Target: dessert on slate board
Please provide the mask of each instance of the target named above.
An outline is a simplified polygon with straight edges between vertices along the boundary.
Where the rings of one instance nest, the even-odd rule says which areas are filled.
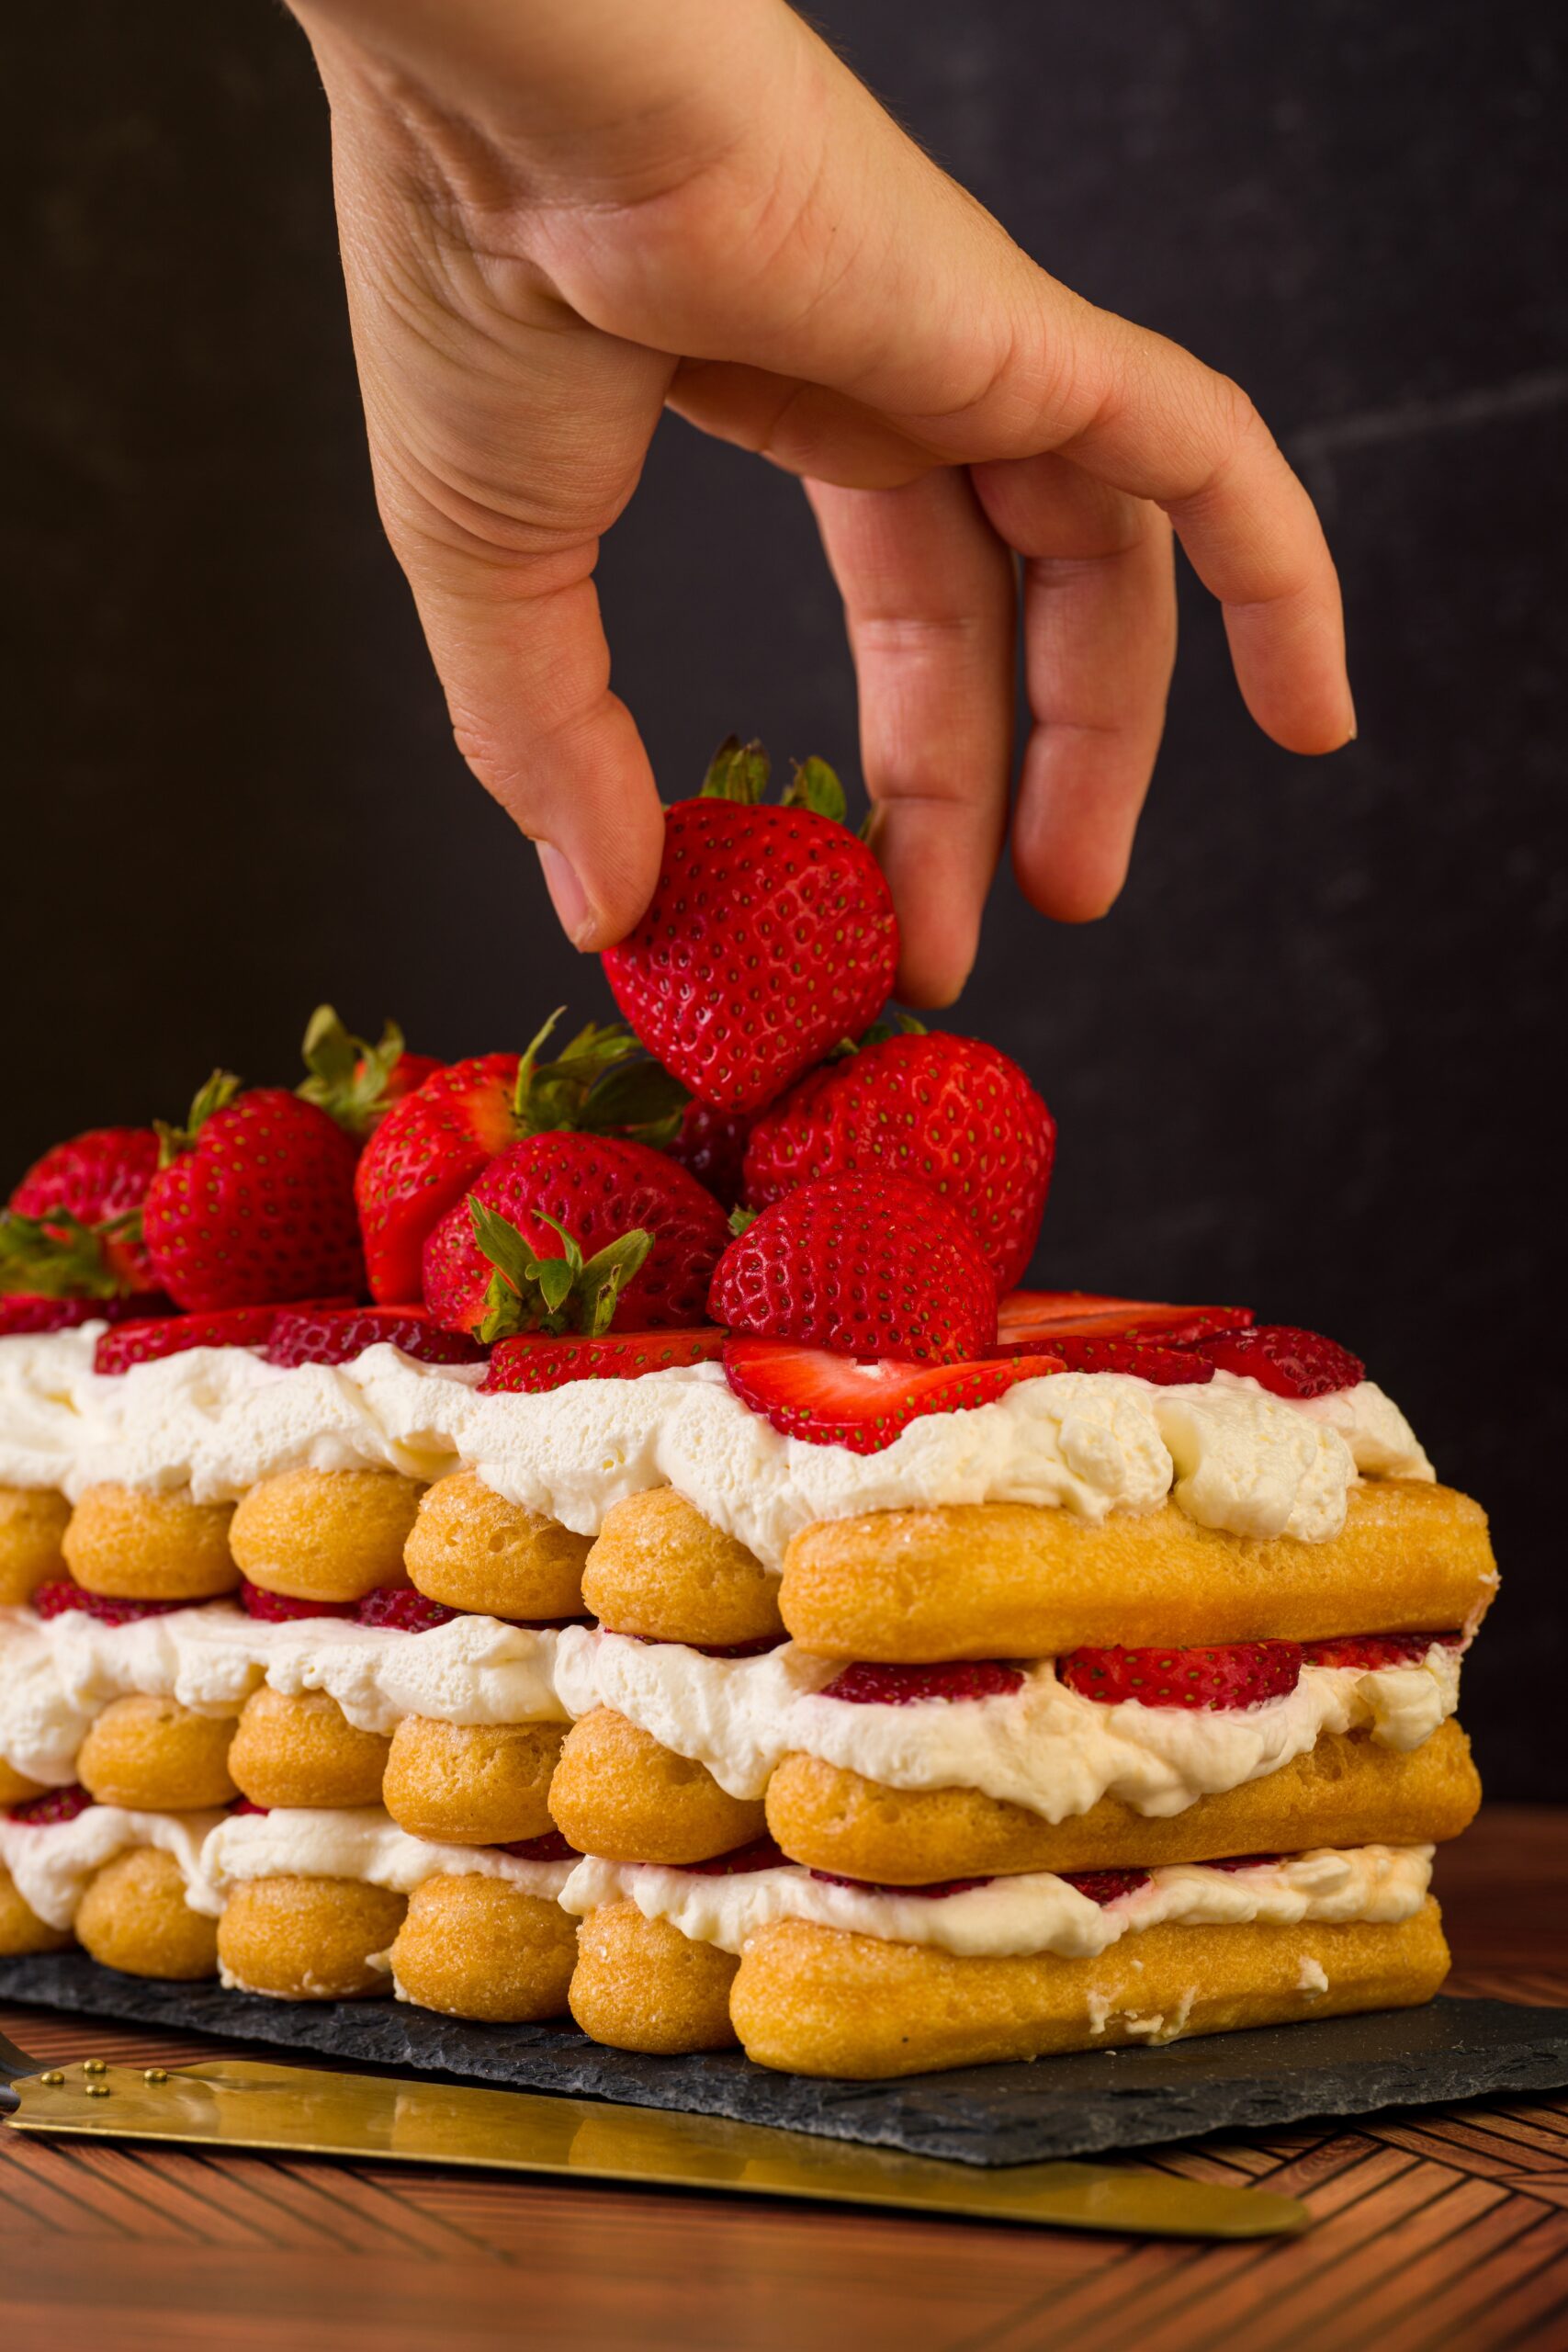
[[[388,1996],[478,2021],[572,2018],[601,2042],[655,2054],[733,2046],[780,2070],[866,2078],[1423,2002],[1446,1973],[1430,1851],[1470,1822],[1480,1791],[1455,1712],[1461,1660],[1496,1586],[1483,1510],[1438,1484],[1402,1414],[1341,1344],[1247,1311],[1024,1289],[1056,1148],[1046,1103],[1008,1056],[886,1012],[898,944],[891,900],[823,763],[808,761],[772,807],[757,747],[726,745],[700,797],[671,808],[660,888],[642,924],[604,961],[625,1023],[443,1066],[315,1017],[298,1090],[209,1081],[184,1128],[100,1129],[55,1147],[16,1188],[0,1241],[0,1954],[80,1947],[108,1968],[304,2001]]]

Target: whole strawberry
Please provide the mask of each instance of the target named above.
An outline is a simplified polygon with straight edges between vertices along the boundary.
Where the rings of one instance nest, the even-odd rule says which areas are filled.
[[[111,1298],[155,1292],[158,1286],[141,1239],[141,1207],[159,1159],[159,1139],[152,1127],[95,1128],[53,1147],[32,1166],[15,1189],[0,1221],[0,1288],[56,1296]]]
[[[728,1212],[744,1199],[744,1159],[753,1123],[750,1114],[719,1111],[694,1096],[685,1107],[679,1129],[665,1148]]]
[[[710,1318],[734,1331],[796,1342],[869,1361],[892,1359],[944,1365],[983,1354],[995,1344],[997,1327],[995,1286],[983,1250],[963,1213],[921,1183],[906,1177],[874,1174],[810,1182],[763,1211],[731,1242],[718,1263],[707,1301]]]
[[[281,1088],[239,1091],[239,1081],[220,1071],[197,1095],[186,1128],[163,1130],[163,1163],[149,1186],[143,1214],[144,1240],[159,1283],[184,1309],[207,1310],[363,1292],[364,1275],[353,1189],[357,1147],[324,1111]]]
[[[758,806],[770,771],[761,747],[730,741],[716,754],[701,797],[677,803],[668,813],[664,854],[652,901],[637,928],[602,959],[618,1005],[649,1051],[704,1101],[720,1110],[752,1110],[773,1100],[843,1037],[859,1034],[873,1021],[891,989],[898,952],[897,924],[887,887],[870,852],[843,824],[843,791],[826,763],[813,759],[799,769],[780,807]]]
[[[751,1206],[763,1207],[808,1180],[883,1170],[918,1180],[946,1197],[971,1223],[991,1266],[998,1293],[1011,1289],[1026,1269],[1036,1244],[1053,1168],[1056,1130],[1051,1113],[1021,1068],[998,1049],[980,1041],[935,1032],[890,1035],[814,1071],[761,1117],[751,1134],[745,1158],[745,1198]]]
[[[548,1063],[539,1056],[560,1015],[553,1014],[523,1055],[497,1053],[468,1058],[440,1069],[387,1112],[364,1148],[355,1175],[355,1187],[371,1295],[379,1302],[400,1303],[421,1296],[424,1244],[438,1222],[466,1193],[492,1159],[515,1142],[546,1131],[619,1132],[655,1146],[672,1136],[685,1101],[685,1091],[655,1065],[637,1057],[637,1040],[622,1027],[588,1024]]]
[[[469,1193],[439,1221],[424,1247],[424,1299],[438,1324],[492,1341],[521,1331],[576,1331],[597,1338],[614,1323],[617,1331],[700,1326],[710,1278],[729,1234],[725,1215],[712,1196],[668,1156],[634,1140],[554,1131],[513,1144],[491,1162]]]

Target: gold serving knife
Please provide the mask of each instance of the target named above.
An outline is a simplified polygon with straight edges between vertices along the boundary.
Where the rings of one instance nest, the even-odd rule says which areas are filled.
[[[67,2067],[9,2074],[16,2107],[6,2121],[20,2132],[137,2139],[376,2161],[424,2162],[858,2205],[993,2221],[1165,2236],[1246,2239],[1294,2233],[1309,2225],[1308,2211],[1293,2199],[1110,2164],[1045,2162],[995,2168],[973,2166],[718,2118],[557,2096],[224,2059],[175,2069],[126,2067],[90,2058]]]

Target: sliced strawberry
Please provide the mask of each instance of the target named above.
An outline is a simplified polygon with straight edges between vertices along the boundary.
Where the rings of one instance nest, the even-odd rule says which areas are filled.
[[[770,1869],[793,1867],[790,1860],[770,1836],[764,1836],[727,1853],[680,1866],[683,1871],[694,1874],[718,1876],[744,1874]]]
[[[337,1364],[352,1361],[374,1344],[389,1344],[418,1361],[443,1364],[483,1363],[487,1351],[468,1334],[442,1329],[421,1305],[404,1306],[286,1308],[275,1311],[265,1350],[268,1363],[288,1368],[308,1363]]]
[[[1132,1300],[1089,1293],[1016,1290],[1003,1297],[998,1306],[998,1352],[1023,1352],[1034,1345],[1054,1346],[1058,1337],[1092,1339],[1148,1338],[1166,1347],[1190,1345],[1211,1334],[1250,1326],[1254,1317],[1250,1309],[1224,1306],[1185,1306],[1158,1302]]]
[[[987,1877],[960,1878],[912,1885],[895,1885],[867,1882],[813,1868],[808,1874],[815,1880],[868,1894],[941,1900],[987,1885],[992,1882]]]
[[[1304,1662],[1312,1666],[1368,1671],[1382,1668],[1420,1663],[1432,1646],[1458,1647],[1464,1637],[1456,1632],[1417,1632],[1371,1635],[1333,1637],[1303,1644]]]
[[[723,1357],[727,1381],[739,1399],[783,1433],[816,1444],[838,1444],[861,1454],[885,1450],[917,1417],[975,1408],[994,1401],[1021,1381],[1062,1371],[1061,1359],[1044,1355],[923,1368],[892,1358],[865,1363],[829,1351],[739,1336],[728,1341]]]
[[[1022,1687],[1026,1676],[1019,1667],[998,1661],[974,1661],[917,1666],[858,1662],[844,1668],[818,1695],[853,1704],[899,1705],[977,1700],[1010,1695]]]
[[[1149,1872],[1140,1869],[1102,1869],[1073,1872],[1057,1873],[1069,1884],[1098,1905],[1103,1906],[1138,1890],[1149,1883]]]
[[[1058,1679],[1079,1696],[1111,1704],[1135,1701],[1148,1707],[1221,1711],[1247,1709],[1289,1694],[1297,1685],[1303,1662],[1302,1645],[1283,1641],[1259,1642],[1177,1649],[1081,1648],[1056,1659]]]
[[[519,1859],[542,1862],[576,1861],[581,1859],[580,1851],[571,1846],[558,1830],[552,1829],[530,1838],[505,1842],[495,1849]]]
[[[96,1801],[85,1788],[77,1783],[51,1790],[7,1808],[7,1816],[12,1822],[37,1826],[55,1826],[71,1821],[93,1806]]]
[[[1068,1370],[1089,1373],[1116,1373],[1129,1374],[1160,1385],[1203,1385],[1213,1378],[1213,1367],[1194,1351],[1132,1339],[1088,1338],[1052,1332],[1048,1343]]]
[[[236,1597],[241,1606],[249,1616],[261,1622],[280,1623],[310,1618],[327,1618],[352,1619],[355,1612],[355,1604],[324,1602],[278,1594],[255,1585],[243,1577]]]
[[[1272,1394],[1302,1400],[1347,1389],[1359,1385],[1366,1374],[1364,1363],[1339,1344],[1321,1335],[1292,1327],[1260,1326],[1251,1329],[1234,1331],[1201,1340],[1195,1351],[1220,1370],[1252,1378]]]
[[[77,1327],[90,1321],[113,1320],[129,1306],[146,1306],[146,1299],[116,1300],[88,1297],[60,1297],[34,1293],[16,1292],[0,1294],[0,1337],[49,1332]]]
[[[784,1645],[789,1638],[786,1633],[765,1634],[747,1641],[726,1645],[688,1643],[668,1644],[660,1637],[617,1634],[615,1637],[651,1646],[679,1646],[691,1649],[705,1657],[725,1659],[743,1659],[767,1654]],[[615,1633],[615,1628],[601,1626],[605,1633]]]
[[[29,1605],[40,1618],[48,1620],[72,1612],[82,1612],[105,1624],[120,1625],[199,1605],[186,1600],[135,1600],[90,1592],[69,1578],[50,1580],[35,1588]]]
[[[231,1816],[256,1815],[265,1816],[273,1809],[243,1796],[231,1802],[226,1810]]]
[[[210,1313],[147,1317],[125,1322],[99,1337],[95,1352],[94,1369],[101,1374],[120,1375],[134,1365],[203,1347],[262,1347],[267,1343],[279,1310],[275,1305],[235,1307]],[[352,1304],[344,1298],[302,1303],[293,1313],[341,1310]]]
[[[433,1630],[450,1622],[461,1612],[409,1587],[378,1587],[360,1600],[351,1612],[361,1625],[396,1629],[413,1634]]]
[[[599,1339],[527,1334],[501,1340],[494,1346],[480,1393],[511,1392],[542,1394],[581,1379],[637,1379],[649,1373],[720,1359],[727,1333],[716,1326],[683,1330],[610,1332]]]

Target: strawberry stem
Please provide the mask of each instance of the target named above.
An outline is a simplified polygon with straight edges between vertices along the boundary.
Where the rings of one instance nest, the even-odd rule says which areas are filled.
[[[636,1227],[615,1238],[585,1262],[577,1241],[559,1222],[541,1210],[536,1216],[560,1238],[563,1248],[560,1257],[546,1257],[533,1249],[511,1221],[470,1195],[468,1208],[478,1247],[495,1269],[486,1294],[485,1312],[476,1336],[486,1344],[529,1330],[558,1336],[573,1329],[591,1339],[600,1337],[610,1328],[623,1289],[637,1275],[653,1245],[653,1235]]]
[[[563,1006],[541,1027],[520,1060],[513,1109],[521,1137],[561,1130],[628,1136],[657,1148],[673,1139],[689,1096],[687,1089],[658,1063],[646,1057],[634,1034],[623,1024],[588,1024],[566,1045],[554,1061],[541,1064],[537,1056],[564,1012]]]
[[[744,745],[733,733],[722,741],[712,757],[699,797],[723,799],[755,807],[763,797],[771,775],[771,763],[761,743],[755,739]]]
[[[239,1091],[243,1081],[235,1075],[219,1069],[214,1070],[197,1093],[184,1128],[161,1120],[153,1123],[160,1140],[160,1167],[166,1167],[185,1151],[192,1148],[203,1125],[212,1116],[228,1105]]]
[[[781,806],[803,807],[830,821],[841,824],[846,820],[846,800],[843,787],[835,771],[818,756],[811,755],[803,763],[793,763],[793,775],[783,794]]]
[[[321,1004],[312,1012],[302,1045],[302,1055],[309,1075],[295,1091],[300,1098],[326,1111],[344,1131],[361,1141],[389,1104],[388,1085],[406,1046],[400,1026],[389,1018],[376,1046],[351,1034],[332,1004]]]
[[[104,1249],[105,1238],[125,1236],[141,1222],[138,1210],[94,1228],[69,1210],[57,1207],[41,1217],[29,1217],[9,1210],[0,1213],[0,1292],[21,1292],[56,1298],[77,1297],[109,1298],[119,1294],[121,1286]]]

